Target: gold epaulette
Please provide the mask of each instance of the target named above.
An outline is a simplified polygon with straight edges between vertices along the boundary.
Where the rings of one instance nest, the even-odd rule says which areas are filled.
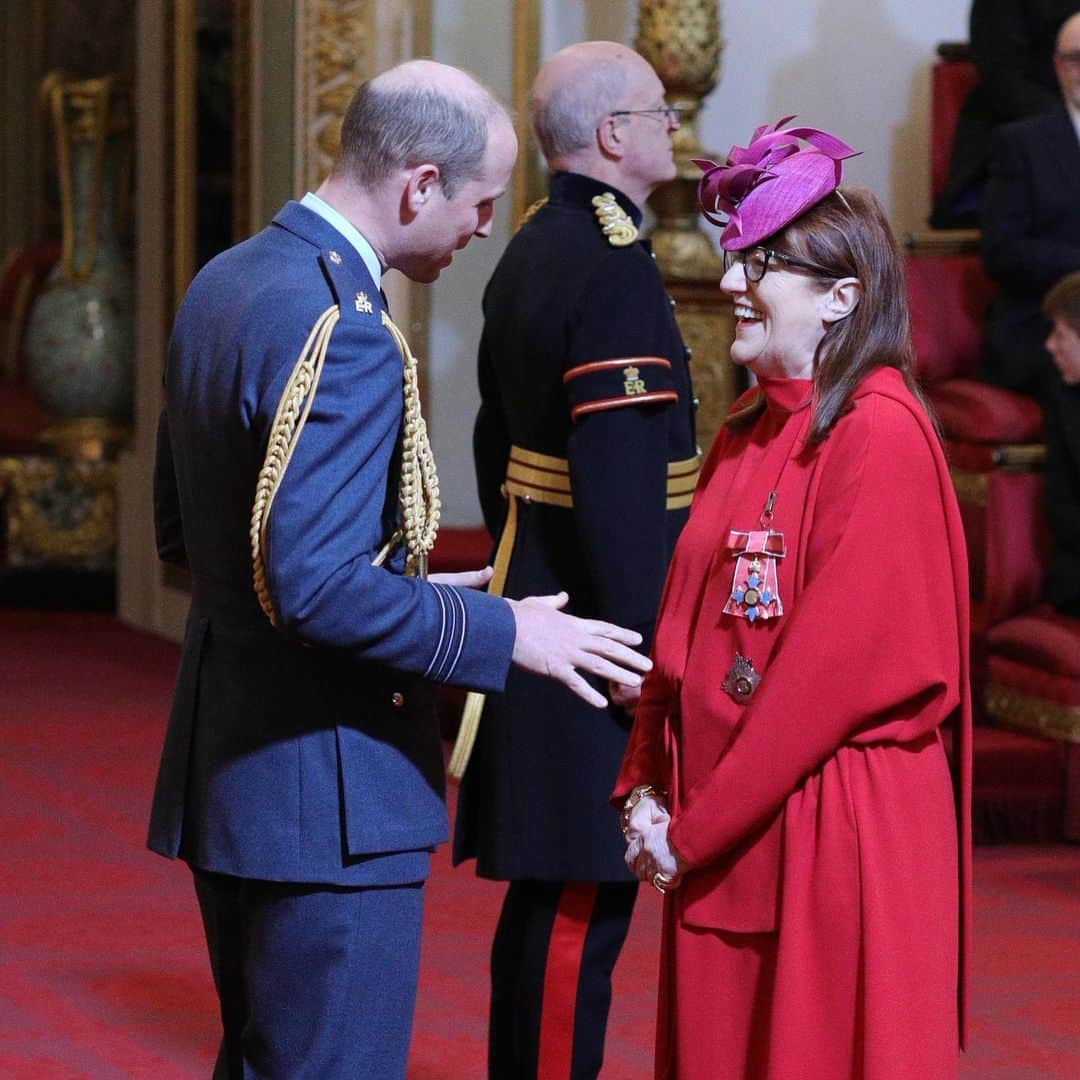
[[[628,214],[620,205],[612,192],[604,192],[591,199],[595,214],[610,245],[617,247],[625,247],[634,243],[638,237],[639,231]]]

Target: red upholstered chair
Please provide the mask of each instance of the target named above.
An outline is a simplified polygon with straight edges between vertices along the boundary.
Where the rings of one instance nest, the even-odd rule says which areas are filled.
[[[14,251],[0,272],[0,328],[3,334],[0,357],[0,453],[21,453],[34,451],[47,417],[25,378],[23,343],[27,320],[34,300],[59,256],[59,246],[48,244]]]
[[[931,113],[930,136],[931,199],[935,200],[940,194],[946,182],[955,129],[960,109],[978,80],[977,72],[973,63],[967,57],[969,50],[967,45],[947,44],[938,48],[942,58],[934,63],[931,70]]]
[[[936,241],[925,236],[909,240],[906,264],[913,339],[919,376],[942,431],[967,536],[971,576],[972,612],[972,665],[978,716],[986,666],[986,631],[998,620],[1033,602],[1041,585],[1041,562],[1029,560],[1007,572],[1014,561],[1011,532],[1024,531],[1034,537],[1039,529],[1032,517],[1042,482],[1037,472],[1045,452],[1041,442],[1041,412],[1035,400],[973,379],[981,359],[983,322],[995,289],[978,256],[951,237]]]
[[[1060,615],[1046,604],[1037,602],[1049,542],[1041,506],[1041,485],[1029,483],[1013,489],[1011,505],[988,517],[987,524],[992,533],[988,547],[1007,556],[993,568],[997,597],[1011,609],[998,612],[986,632],[987,665],[986,710],[990,722],[1002,728],[997,738],[1027,739],[1028,746],[1014,762],[1012,776],[998,794],[1002,800],[1012,797],[1037,774],[1046,782],[1041,800],[1026,795],[1026,833],[1040,836],[1061,835],[1080,841],[1080,619]],[[1039,752],[1031,737],[1035,736],[1042,748],[1039,761],[1021,767],[1024,753],[1030,758]],[[1008,814],[1001,812],[1017,826],[1016,806]],[[1051,782],[1054,773],[1061,778],[1056,788]]]

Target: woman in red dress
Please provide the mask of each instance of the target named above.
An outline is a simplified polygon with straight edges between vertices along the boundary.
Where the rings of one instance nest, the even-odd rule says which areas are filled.
[[[970,877],[970,723],[966,560],[958,510],[938,438],[914,382],[902,263],[884,215],[872,193],[838,186],[846,144],[810,128],[780,130],[783,122],[757,130],[748,148],[735,148],[723,166],[707,162],[700,192],[707,215],[725,211],[723,290],[733,298],[738,327],[730,358],[753,371],[758,384],[736,403],[710,454],[669,571],[647,676],[613,801],[623,809],[628,865],[666,894],[655,1076],[680,1080],[943,1080],[956,1076],[963,1025],[964,962]],[[953,726],[953,778],[940,729]]]

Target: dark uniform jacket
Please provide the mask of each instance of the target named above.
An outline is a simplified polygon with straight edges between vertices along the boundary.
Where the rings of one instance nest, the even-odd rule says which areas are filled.
[[[543,485],[545,458],[567,461],[569,495],[572,507],[518,498],[516,534],[505,591],[511,598],[569,592],[571,613],[608,620],[641,631],[648,649],[669,557],[688,512],[689,497],[677,498],[678,509],[666,509],[669,465],[696,457],[689,360],[658,270],[645,242],[613,247],[602,230],[591,199],[612,189],[582,175],[555,174],[548,201],[512,238],[483,297],[485,322],[479,353],[481,405],[474,433],[476,469],[485,523],[499,538],[508,508],[502,490],[512,446],[523,449],[525,462],[541,461],[534,482]],[[630,720],[620,708],[594,709],[555,683],[514,670],[503,695],[488,698],[459,800],[455,858],[478,857],[478,874],[499,879],[626,880],[621,837],[607,801],[626,743]],[[618,204],[639,225],[642,213],[628,198],[614,191]]]
[[[347,885],[404,883],[424,879],[430,849],[447,835],[441,744],[433,713],[433,680],[492,690],[502,688],[514,643],[513,615],[501,599],[404,577],[401,551],[382,569],[371,562],[396,527],[402,412],[402,357],[382,318],[381,295],[356,249],[315,212],[290,202],[263,232],[217,257],[200,272],[181,305],[170,344],[154,486],[159,554],[190,567],[195,589],[155,795],[149,837],[151,849],[202,869],[253,878]],[[266,581],[278,623],[274,629],[255,597],[249,532],[257,480],[284,387],[319,316],[335,305],[341,309],[311,403],[269,513],[265,549]]]

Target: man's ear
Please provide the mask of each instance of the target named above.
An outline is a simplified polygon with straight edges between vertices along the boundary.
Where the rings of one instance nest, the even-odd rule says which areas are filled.
[[[413,167],[408,174],[405,192],[405,202],[408,212],[413,215],[420,213],[425,205],[436,193],[437,187],[440,181],[440,173],[438,167],[431,163],[425,163]]]
[[[862,290],[861,282],[855,277],[846,277],[833,282],[828,291],[822,297],[822,317],[825,322],[833,323],[845,318],[853,312],[861,300]]]
[[[596,135],[599,148],[604,156],[611,159],[620,160],[625,154],[625,142],[622,135],[618,118],[605,116],[598,127]]]

